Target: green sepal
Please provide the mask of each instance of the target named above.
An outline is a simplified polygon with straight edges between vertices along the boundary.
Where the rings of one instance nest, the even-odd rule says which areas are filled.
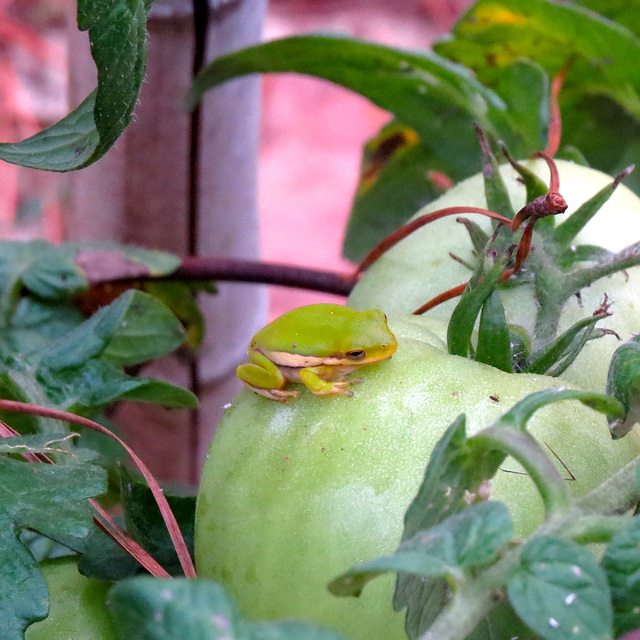
[[[498,292],[494,290],[483,304],[478,331],[478,338],[475,359],[509,373],[513,372],[510,331],[507,324],[504,309]]]
[[[478,273],[474,274],[479,282],[474,286],[472,279],[462,295],[460,300],[453,312],[448,325],[447,340],[449,352],[453,355],[468,357],[472,350],[471,337],[476,320],[484,304],[496,287],[504,271],[507,260],[507,256],[500,256],[493,266],[480,281]]]
[[[578,321],[552,342],[542,353],[534,354],[531,361],[523,372],[549,375],[555,377],[561,375],[575,360],[588,340],[597,337],[597,331],[593,326],[603,318],[606,314],[597,314]]]
[[[614,352],[609,367],[606,386],[606,392],[620,401],[624,408],[624,413],[623,417],[613,415],[607,416],[613,439],[622,437],[631,430],[636,423],[640,421],[640,336],[636,336],[621,346]]]

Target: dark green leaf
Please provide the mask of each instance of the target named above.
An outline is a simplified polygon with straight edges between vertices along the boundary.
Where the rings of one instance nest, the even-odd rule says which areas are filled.
[[[535,150],[543,146],[546,139],[549,120],[549,78],[541,66],[530,60],[519,59],[503,68],[496,80],[494,90],[504,100],[508,107],[510,116],[515,125],[515,129],[522,138],[520,148]]]
[[[513,372],[511,348],[511,337],[509,328],[507,324],[504,309],[498,292],[495,289],[483,304],[478,331],[478,339],[475,360],[485,363],[507,372]]]
[[[243,620],[235,604],[225,593],[221,586],[212,581],[191,579],[159,579],[143,576],[122,581],[112,588],[109,595],[109,607],[121,638],[141,640],[165,640],[169,638],[179,638],[183,640],[344,640],[343,636],[308,623],[298,622],[282,622],[254,623]]]
[[[163,381],[153,379],[128,376],[119,369],[99,358],[92,358],[85,362],[59,370],[55,369],[51,370],[41,366],[38,371],[38,381],[44,386],[47,396],[54,406],[69,410],[85,412],[90,409],[101,409],[118,399],[154,403],[169,407],[182,407],[193,408],[197,406],[197,400],[193,394],[187,390]]]
[[[381,107],[395,114],[398,120],[415,130],[437,158],[457,167],[462,160],[475,157],[476,145],[473,134],[473,123],[477,121],[488,133],[496,133],[508,143],[514,145],[514,153],[520,153],[515,126],[503,101],[495,94],[476,81],[466,70],[428,51],[415,53],[391,49],[379,45],[341,37],[313,35],[287,38],[252,47],[214,60],[197,75],[191,89],[190,104],[195,104],[206,91],[230,79],[256,72],[296,72],[320,77],[357,92]]]
[[[78,27],[89,32],[92,55],[98,71],[98,87],[85,101],[65,118],[32,137],[18,143],[0,145],[0,159],[25,166],[52,171],[67,171],[86,166],[102,157],[118,138],[130,121],[144,74],[146,62],[146,18],[151,2],[147,0],[78,0]]]
[[[158,507],[148,486],[142,479],[133,475],[126,467],[121,467],[121,496],[128,533],[144,548],[172,575],[183,575],[180,563]],[[193,534],[195,518],[195,495],[170,495],[170,491],[164,491],[170,506],[176,518],[191,554],[193,555]]]
[[[590,94],[599,93],[613,97],[636,117],[640,116],[640,69],[634,62],[640,57],[640,41],[625,29],[575,5],[541,0],[478,0],[463,16],[454,28],[454,38],[441,43],[435,48],[439,53],[474,69],[482,81],[492,86],[501,75],[504,68],[519,58],[534,60],[552,77],[571,61],[571,67],[564,85],[568,94],[581,90]]]
[[[464,570],[486,564],[492,561],[513,535],[513,531],[509,513],[505,505],[499,502],[482,502],[471,506],[429,529],[421,531],[411,538],[404,541],[393,555],[377,558],[355,566],[331,582],[328,589],[336,596],[359,596],[366,583],[384,572],[395,572],[423,576],[448,578],[454,581]]]
[[[41,298],[55,300],[67,299],[87,288],[88,284],[79,267],[73,262],[72,257],[68,251],[61,248],[50,245],[47,249],[38,255],[21,275],[23,285],[33,293]]]
[[[492,268],[473,288],[471,283],[465,290],[451,316],[448,327],[447,340],[449,353],[467,358],[471,350],[471,338],[474,326],[483,305],[496,287],[505,269],[506,256],[498,258]]]
[[[624,26],[637,35],[640,35],[640,3],[636,0],[572,0],[575,4],[580,5],[597,13]]]
[[[101,356],[120,366],[137,364],[169,353],[183,342],[184,332],[179,322],[164,305],[148,294],[139,291],[129,290],[110,305],[100,310],[74,331],[45,350],[40,359],[41,366],[53,371],[57,371],[82,364],[90,358]]]
[[[385,237],[403,224],[420,208],[443,193],[445,187],[438,182],[439,174],[445,174],[453,180],[466,177],[466,171],[462,172],[455,167],[449,167],[435,159],[432,151],[421,142],[414,131],[395,122],[384,127],[380,133],[365,146],[359,186],[355,196],[345,238],[343,253],[350,260],[358,262]],[[481,168],[479,162],[474,158],[475,169]]]
[[[195,299],[196,293],[190,284],[179,282],[156,282],[150,281],[145,284],[145,290],[166,305],[170,310],[180,321],[185,329],[186,338],[185,343],[192,351],[196,351],[201,345],[205,332],[205,322],[204,317]]]
[[[508,582],[507,591],[510,602],[521,619],[545,640],[606,640],[612,638],[612,617],[609,588],[604,573],[588,550],[571,541],[547,536],[540,536],[532,539],[524,545],[521,554],[521,567]]]
[[[403,541],[413,538],[419,532],[441,523],[448,517],[465,509],[471,500],[482,496],[487,479],[491,478],[505,458],[503,452],[474,447],[466,437],[465,416],[461,415],[448,429],[434,448],[418,493],[407,510],[404,521]],[[448,595],[448,586],[445,580],[438,578],[415,577],[401,574],[397,580],[393,603],[395,610],[406,608],[406,628],[410,638],[416,638],[427,629],[443,607]]]
[[[633,517],[628,526],[620,532],[613,536],[602,559],[602,565],[606,573],[611,590],[614,618],[615,637],[622,636],[640,626],[640,516]]]
[[[0,629],[7,640],[20,640],[23,631],[32,621],[43,618],[47,612],[47,595],[46,586],[33,557],[17,538],[21,528],[32,528],[47,536],[57,539],[61,538],[78,539],[86,536],[92,525],[92,515],[86,500],[104,492],[106,488],[106,473],[101,468],[83,464],[61,465],[20,462],[3,455],[0,459],[0,571],[0,582],[3,586],[0,595]]]
[[[608,416],[609,425],[615,438],[622,437],[631,430],[636,423],[640,421],[640,337],[635,337],[615,350],[610,363],[607,379],[606,392],[620,401],[624,408],[623,416],[612,414]]]
[[[82,546],[78,567],[79,572],[86,577],[102,580],[115,581],[134,576],[140,572],[142,568],[138,561],[106,534],[96,526],[92,530]],[[117,523],[126,530],[123,517],[118,516],[114,518]]]

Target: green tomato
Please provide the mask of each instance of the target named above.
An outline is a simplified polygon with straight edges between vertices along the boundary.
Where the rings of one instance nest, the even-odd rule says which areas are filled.
[[[391,611],[393,577],[385,576],[368,585],[360,599],[335,598],[325,588],[331,579],[354,564],[393,551],[401,538],[404,512],[417,491],[433,447],[448,425],[461,413],[467,414],[469,434],[487,426],[530,392],[563,384],[561,380],[538,375],[508,374],[481,363],[447,354],[441,337],[446,327],[439,321],[422,317],[390,318],[390,326],[398,339],[398,351],[391,359],[359,371],[365,382],[354,388],[354,397],[319,398],[303,391],[303,397],[284,405],[242,390],[218,427],[204,468],[197,505],[195,546],[198,575],[220,581],[237,600],[242,612],[254,619],[305,618],[342,632],[353,640],[404,640],[403,614]],[[640,453],[640,438],[635,432],[618,441],[611,440],[605,418],[576,402],[565,402],[540,410],[529,423],[531,432],[560,456],[577,480],[568,484],[576,495],[582,495]],[[509,472],[519,470],[513,461],[506,461],[492,483],[491,497],[505,502],[511,509],[518,536],[531,532],[542,521],[542,504],[529,477]]]
[[[71,556],[43,562],[40,566],[48,586],[50,597],[50,611],[47,618],[31,625],[26,632],[26,640],[116,640],[116,632],[109,614],[105,606],[107,595],[112,583],[83,577],[77,570],[77,559]]]
[[[394,247],[369,269],[353,291],[348,304],[357,309],[380,308],[388,315],[409,314],[436,295],[469,279],[470,271],[450,257],[450,251],[468,261],[473,261],[470,238],[464,227],[452,216],[437,221],[420,229]],[[597,326],[614,330],[624,342],[640,329],[640,267],[635,267],[625,272],[602,279],[581,291],[582,302],[575,296],[567,301],[558,330],[564,331],[581,318],[591,315],[600,305],[606,293],[612,302],[612,315]],[[576,244],[593,244],[612,251],[618,251],[640,239],[640,198],[621,184],[607,202],[576,238]],[[591,390],[604,391],[610,358],[620,343],[613,334],[587,344],[573,365],[563,374],[563,378]],[[608,175],[570,162],[558,160],[560,191],[570,207],[565,214],[556,217],[556,224],[560,224],[571,213],[613,179]],[[501,294],[508,322],[532,330],[536,312],[535,301],[531,285],[513,288],[501,288]],[[486,207],[482,175],[478,174],[462,182],[420,211],[417,215],[447,207],[462,205]],[[501,170],[516,212],[525,204],[525,190],[511,166],[505,165]],[[447,320],[457,302],[457,298],[428,311],[426,316]],[[545,162],[537,160],[526,165],[547,182],[549,173]],[[462,214],[489,231],[490,223],[487,218],[476,214]]]

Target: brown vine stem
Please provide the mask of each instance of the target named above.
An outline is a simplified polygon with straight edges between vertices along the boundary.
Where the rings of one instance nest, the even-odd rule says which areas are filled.
[[[161,512],[185,576],[192,578],[196,577],[196,572],[185,542],[174,515],[160,486],[154,477],[139,457],[127,444],[106,428],[92,420],[63,411],[22,402],[0,399],[0,410],[43,417],[79,425],[102,433],[113,439],[123,447],[139,469],[149,486]],[[122,533],[127,535],[96,502],[92,500],[92,504],[98,512],[115,530],[116,534]],[[152,558],[162,575],[168,575],[164,569]],[[145,553],[143,549],[127,536],[131,543],[128,548],[138,547]]]
[[[217,258],[194,256],[183,257],[179,267],[170,274],[160,277],[150,275],[133,277],[126,275],[120,278],[110,275],[103,278],[99,276],[91,278],[90,285],[98,285],[112,283],[133,283],[151,280],[155,282],[176,280],[185,281],[228,281],[270,284],[288,287],[307,289],[348,297],[355,281],[353,274],[307,268],[274,263],[227,258]]]

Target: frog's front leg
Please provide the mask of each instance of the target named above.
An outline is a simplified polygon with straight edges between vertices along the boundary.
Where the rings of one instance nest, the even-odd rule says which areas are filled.
[[[248,355],[249,363],[244,364],[237,367],[236,374],[241,381],[255,392],[268,398],[284,402],[290,397],[298,397],[302,394],[296,391],[286,391],[282,388],[286,385],[286,379],[279,367],[262,353],[254,349],[250,349]]]
[[[345,388],[353,384],[361,383],[363,379],[352,379],[345,381],[340,380],[345,375],[337,371],[334,366],[320,366],[303,368],[300,372],[300,381],[311,391],[317,395],[321,395],[342,394],[350,397],[353,393]]]

